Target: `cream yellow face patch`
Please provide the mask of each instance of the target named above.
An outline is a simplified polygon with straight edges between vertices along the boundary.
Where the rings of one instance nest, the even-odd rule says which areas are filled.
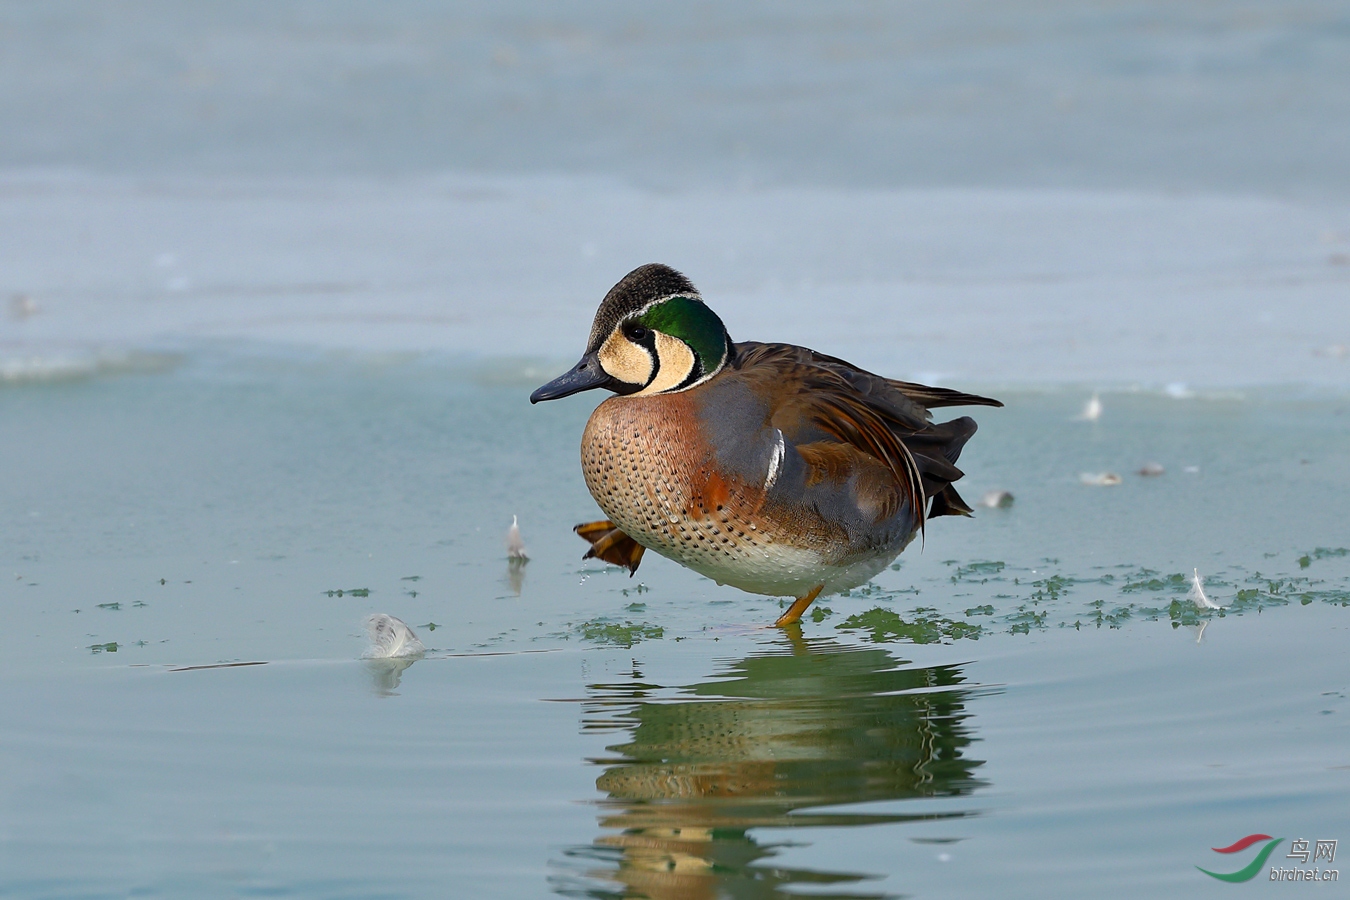
[[[660,393],[675,388],[687,379],[695,365],[695,358],[689,347],[682,341],[660,332],[655,332],[655,345],[659,362],[659,368],[653,381],[636,395],[648,395]]]
[[[654,365],[651,355],[646,349],[627,340],[618,328],[606,340],[597,354],[601,366],[606,373],[619,380],[629,384],[644,385],[652,378]],[[658,334],[658,340],[664,336]]]

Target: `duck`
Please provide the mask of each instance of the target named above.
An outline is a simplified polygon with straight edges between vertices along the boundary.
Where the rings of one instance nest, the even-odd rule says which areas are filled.
[[[637,267],[611,288],[598,307],[581,361],[531,394],[531,404],[555,400],[597,388],[612,392],[590,415],[581,438],[581,469],[586,486],[606,518],[576,526],[575,531],[591,545],[585,555],[635,572],[648,549],[719,583],[756,594],[794,599],[774,625],[796,625],[814,600],[867,583],[893,561],[935,517],[973,514],[953,485],[964,475],[955,462],[978,426],[968,415],[936,424],[929,410],[957,406],[1003,406],[995,399],[881,377],[837,358],[789,343],[736,342],[690,280],[670,266],[655,263]]]

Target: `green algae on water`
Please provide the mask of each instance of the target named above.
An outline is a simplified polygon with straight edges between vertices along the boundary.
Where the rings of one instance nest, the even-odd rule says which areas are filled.
[[[1344,548],[1327,548],[1319,547],[1314,550],[1301,556],[1298,560],[1300,568],[1305,569],[1309,567],[1314,560],[1319,560],[1334,557],[1342,557],[1350,555],[1350,549]]]
[[[645,640],[660,639],[664,637],[664,630],[663,626],[625,621],[621,623],[610,621],[605,616],[581,623],[574,630],[582,639],[600,644],[629,648]]]
[[[908,621],[894,611],[879,606],[868,611],[851,616],[835,627],[840,630],[867,632],[870,640],[875,643],[906,641],[919,644],[942,643],[964,638],[977,639],[983,629],[979,625],[939,616],[933,608],[915,608]]]

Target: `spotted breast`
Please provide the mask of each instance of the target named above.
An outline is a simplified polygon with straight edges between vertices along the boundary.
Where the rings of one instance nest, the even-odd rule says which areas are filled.
[[[765,595],[803,594],[822,582],[831,593],[867,582],[913,537],[913,516],[907,516],[879,542],[874,528],[865,529],[868,539],[862,540],[836,518],[820,514],[835,493],[852,493],[848,483],[834,483],[802,464],[796,449],[785,445],[783,433],[752,416],[735,424],[742,435],[758,435],[758,440],[710,443],[703,399],[681,393],[606,400],[594,411],[583,434],[581,450],[583,475],[589,490],[609,519],[637,542],[718,582]],[[812,487],[818,495],[816,503],[794,502]],[[725,421],[725,403],[713,403],[721,421]]]

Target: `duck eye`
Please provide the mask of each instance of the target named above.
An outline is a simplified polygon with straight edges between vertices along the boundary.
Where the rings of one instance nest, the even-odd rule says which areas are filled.
[[[647,328],[638,324],[630,324],[625,326],[624,331],[626,337],[632,342],[639,343],[645,340],[649,332]]]

